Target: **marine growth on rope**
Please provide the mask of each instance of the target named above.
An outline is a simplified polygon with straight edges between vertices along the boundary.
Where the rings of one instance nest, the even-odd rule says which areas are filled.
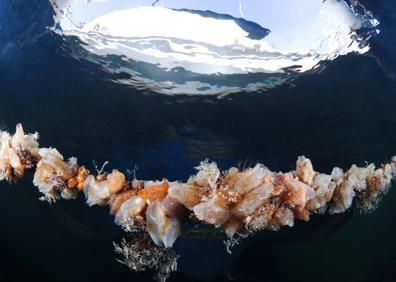
[[[128,181],[123,173],[117,170],[108,173],[101,170],[95,175],[78,163],[76,158],[65,159],[56,148],[40,148],[38,142],[39,133],[25,134],[21,124],[18,124],[14,135],[0,130],[0,179],[12,183],[23,177],[26,170],[34,170],[33,183],[42,195],[41,199],[52,203],[62,199],[75,199],[78,193],[84,193],[87,205],[109,206],[110,213],[114,216],[114,222],[126,231],[144,234],[141,241],[130,244],[124,242],[115,250],[125,256],[124,263],[134,270],[140,270],[145,267],[159,267],[164,277],[176,268],[176,255],[170,249],[181,233],[181,222],[194,220],[222,229],[229,238],[240,235],[248,235],[265,229],[277,230],[284,226],[293,226],[296,220],[309,221],[311,214],[335,214],[342,213],[354,206],[358,209],[365,212],[373,210],[383,195],[387,193],[392,181],[396,176],[396,157],[377,168],[373,163],[361,168],[353,164],[346,172],[336,166],[329,174],[317,172],[309,159],[303,156],[298,157],[295,171],[285,172],[274,172],[262,164],[241,170],[234,166],[226,171],[220,171],[216,164],[205,160],[196,167],[197,173],[189,178],[186,182],[172,181],[165,179],[158,181],[133,179]],[[148,260],[131,256],[139,250],[148,250],[148,245],[152,254]]]

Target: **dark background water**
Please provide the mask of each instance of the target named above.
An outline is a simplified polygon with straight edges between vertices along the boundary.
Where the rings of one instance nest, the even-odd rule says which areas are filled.
[[[244,166],[260,162],[275,170],[292,170],[298,155],[305,155],[312,160],[317,170],[329,173],[334,165],[346,169],[353,163],[364,165],[366,161],[380,164],[396,153],[396,90],[395,28],[396,4],[391,1],[367,1],[363,2],[381,22],[381,33],[373,39],[371,51],[366,55],[350,55],[341,57],[317,74],[303,76],[288,84],[262,94],[239,93],[222,99],[211,97],[172,97],[138,92],[128,87],[111,83],[111,76],[96,65],[71,58],[65,53],[59,36],[46,32],[45,26],[51,25],[52,11],[46,1],[0,0],[0,127],[12,131],[17,122],[22,122],[26,130],[41,132],[40,145],[57,147],[64,156],[77,156],[81,162],[93,169],[92,160],[100,164],[107,160],[111,162],[108,168],[116,167],[125,171],[137,167],[137,178],[185,180],[194,172],[193,167],[206,158],[216,161],[223,170],[235,165]],[[372,215],[349,213],[337,216],[314,217],[310,223],[300,223],[279,232],[266,232],[245,241],[229,255],[221,241],[178,239],[174,249],[180,254],[179,269],[169,281],[206,280],[277,281],[396,281],[395,193],[392,189]],[[82,200],[61,202],[51,206],[36,200],[40,196],[31,183],[32,175],[28,175],[25,181],[13,186],[0,182],[0,281],[110,281],[138,281],[151,279],[152,272],[135,274],[115,260],[111,241],[119,241],[123,235],[113,224],[106,208],[88,208]]]

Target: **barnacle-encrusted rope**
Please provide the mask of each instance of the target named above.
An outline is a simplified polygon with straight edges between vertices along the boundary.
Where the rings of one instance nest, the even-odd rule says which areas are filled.
[[[203,161],[197,168],[197,174],[190,177],[186,183],[165,181],[126,180],[125,175],[117,170],[107,173],[101,170],[95,177],[83,166],[78,165],[76,157],[65,161],[62,155],[54,148],[39,148],[38,134],[25,134],[21,124],[17,124],[14,136],[0,130],[0,180],[6,180],[11,183],[22,177],[26,169],[35,169],[33,183],[43,195],[42,200],[53,202],[59,199],[74,199],[79,192],[84,192],[88,205],[109,205],[111,214],[115,216],[115,223],[127,231],[146,233],[144,244],[138,241],[130,245],[125,242],[115,250],[125,255],[124,263],[136,270],[146,267],[157,267],[163,259],[168,267],[161,271],[166,274],[175,269],[176,255],[169,250],[181,232],[181,221],[194,217],[204,223],[210,224],[223,229],[228,237],[232,238],[237,234],[249,234],[266,229],[276,230],[283,226],[293,226],[295,219],[308,221],[312,213],[322,214],[326,212],[333,214],[342,213],[351,207],[354,199],[357,209],[364,211],[370,211],[374,209],[381,198],[388,190],[392,180],[396,175],[396,158],[376,169],[373,164],[362,167],[353,166],[346,172],[336,166],[330,175],[314,171],[311,161],[303,156],[298,158],[295,171],[284,173],[271,171],[262,164],[242,170],[233,167],[222,173],[214,162]],[[131,255],[141,249],[148,251],[147,244],[161,247],[145,253],[145,259]],[[137,263],[145,260],[145,265]],[[152,242],[145,240],[150,237]]]

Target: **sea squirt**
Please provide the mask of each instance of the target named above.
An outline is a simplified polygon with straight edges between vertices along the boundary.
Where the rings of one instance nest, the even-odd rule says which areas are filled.
[[[175,218],[171,218],[166,215],[162,202],[159,199],[149,204],[147,208],[146,214],[147,230],[150,236],[156,245],[160,246],[164,246],[166,248],[170,248],[173,244],[181,232],[180,222]]]

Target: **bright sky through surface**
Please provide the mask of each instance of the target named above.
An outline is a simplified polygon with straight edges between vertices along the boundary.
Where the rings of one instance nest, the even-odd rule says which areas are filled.
[[[321,61],[328,61],[352,52],[363,53],[370,49],[366,44],[361,45],[356,31],[366,23],[360,16],[356,15],[344,1],[330,0],[306,0],[302,1],[294,0],[261,1],[257,0],[190,0],[160,0],[153,5],[153,0],[96,0],[90,1],[76,0],[69,2],[65,0],[52,0],[64,7],[64,14],[59,13],[59,24],[64,36],[75,36],[85,43],[80,46],[90,53],[100,56],[114,55],[121,57],[122,61],[150,63],[163,71],[168,71],[180,68],[191,73],[201,75],[223,75],[256,73],[271,74],[271,77],[261,78],[255,83],[247,79],[244,86],[222,88],[220,81],[211,85],[189,75],[184,77],[181,72],[173,78],[166,75],[153,87],[160,91],[171,88],[170,94],[184,93],[195,94],[204,92],[210,94],[235,92],[242,89],[254,91],[259,88],[271,87],[288,78],[284,76],[286,70],[304,72],[317,67]],[[126,72],[136,77],[142,77],[144,84],[151,84],[155,71],[145,74],[120,62],[115,69],[105,65],[112,72]]]

